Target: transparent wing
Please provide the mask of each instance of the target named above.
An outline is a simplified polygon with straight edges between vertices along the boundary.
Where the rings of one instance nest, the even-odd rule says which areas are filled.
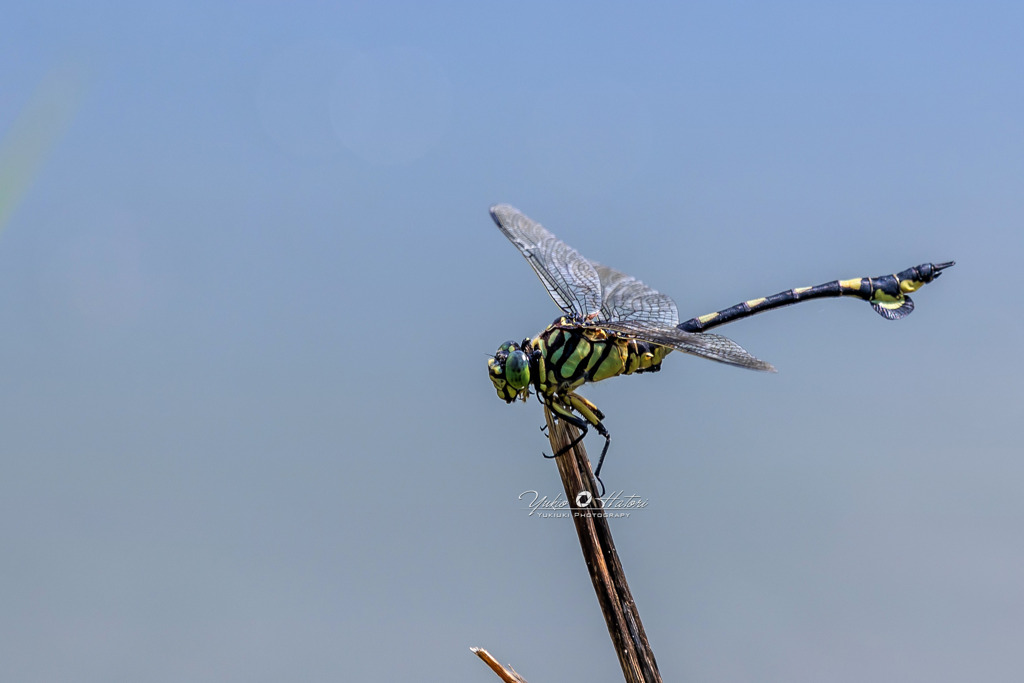
[[[557,306],[567,314],[581,319],[601,310],[601,286],[599,277],[592,264],[570,246],[559,240],[539,224],[509,205],[497,205],[490,208],[492,218],[508,239],[520,250],[540,279]]]
[[[675,303],[670,297],[649,287],[636,278],[601,264],[591,262],[600,279],[602,295],[601,322],[630,322],[658,328],[675,328],[679,322],[678,311]]]
[[[601,322],[597,327],[634,336],[639,339],[719,362],[750,369],[774,372],[775,368],[770,364],[753,356],[732,340],[720,335],[703,333],[688,333],[673,327],[669,328],[654,327],[646,324],[633,321],[619,321],[607,323]]]

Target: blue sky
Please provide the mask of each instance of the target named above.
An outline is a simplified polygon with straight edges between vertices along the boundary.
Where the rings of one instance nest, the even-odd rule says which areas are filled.
[[[614,379],[583,391],[604,410],[614,440],[604,474],[607,485],[651,503],[612,530],[665,680],[737,681],[1016,680],[1024,618],[1020,440],[1022,309],[1016,297],[1024,210],[1024,10],[1014,3],[701,4],[389,3],[207,3],[139,4],[108,2],[15,7],[0,26],[0,199],[0,352],[5,368],[0,390],[0,678],[17,681],[488,679],[468,647],[483,646],[533,680],[617,677],[617,665],[569,523],[528,516],[521,491],[560,492],[536,401],[510,407],[495,399],[484,361],[503,340],[536,334],[558,313],[526,265],[490,222],[489,205],[511,202],[588,256],[633,274],[675,298],[684,318],[792,287],[955,259],[957,266],[918,294],[912,317],[890,324],[856,301],[811,302],[720,329],[780,372],[761,376],[674,353],[658,375]]]

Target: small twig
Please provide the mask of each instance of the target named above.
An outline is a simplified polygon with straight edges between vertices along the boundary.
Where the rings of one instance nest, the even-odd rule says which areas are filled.
[[[470,650],[484,661],[505,683],[527,683],[512,667],[504,668],[490,653],[483,649],[474,647]]]
[[[572,505],[573,519],[586,563],[627,683],[660,683],[661,679],[656,662],[627,583],[623,569],[617,555],[601,502],[595,492],[599,490],[581,439],[574,447],[556,460],[568,501]],[[552,452],[557,453],[578,438],[578,430],[564,421],[555,421],[549,410],[544,408]]]

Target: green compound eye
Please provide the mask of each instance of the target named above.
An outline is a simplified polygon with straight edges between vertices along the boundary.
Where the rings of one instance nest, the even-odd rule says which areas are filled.
[[[518,344],[510,340],[505,342],[498,348],[498,352],[506,352],[506,353],[518,348]]]
[[[505,376],[508,383],[514,388],[518,390],[522,390],[528,386],[530,379],[529,359],[526,353],[518,349],[509,352],[505,365]]]

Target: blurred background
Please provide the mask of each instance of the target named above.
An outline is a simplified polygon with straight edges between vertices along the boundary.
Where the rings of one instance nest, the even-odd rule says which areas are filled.
[[[607,3],[23,3],[6,9],[0,40],[0,677],[6,681],[496,680],[468,650],[481,645],[531,680],[617,680],[620,673],[569,521],[530,517],[521,492],[560,493],[536,401],[506,407],[486,379],[485,360],[502,341],[537,334],[559,313],[525,262],[490,222],[489,205],[511,202],[589,257],[633,274],[676,299],[683,319],[783,289],[955,259],[958,265],[916,295],[917,311],[896,324],[851,300],[806,303],[719,329],[780,371],[761,375],[674,353],[660,374],[620,378],[586,388],[614,437],[603,477],[609,490],[644,497],[649,507],[612,523],[618,549],[666,681],[1018,681],[1024,626],[1024,536],[1020,271],[1024,206],[1024,11],[1019,3]]]

